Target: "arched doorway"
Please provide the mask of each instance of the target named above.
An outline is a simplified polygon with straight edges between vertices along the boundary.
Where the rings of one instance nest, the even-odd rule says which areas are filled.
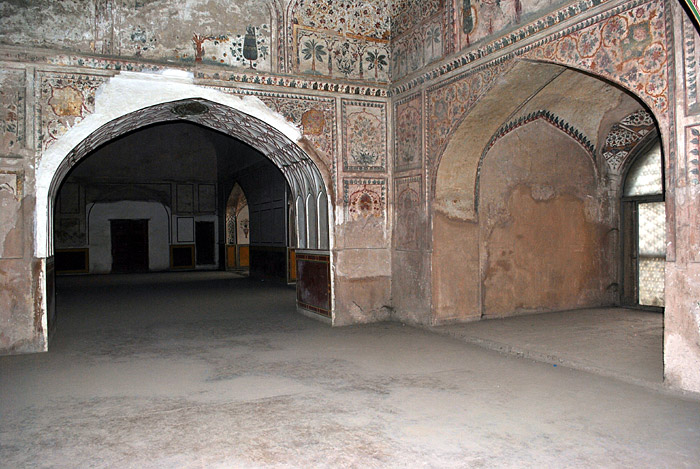
[[[326,201],[328,171],[318,157],[301,149],[296,142],[302,139],[298,130],[254,98],[239,98],[189,85],[176,84],[164,90],[161,83],[151,82],[149,78],[138,80],[141,87],[137,93],[133,91],[134,77],[125,78],[118,76],[109,83],[103,94],[102,110],[110,110],[108,114],[98,112],[85,118],[45,152],[37,172],[37,208],[36,212],[37,244],[36,257],[50,258],[54,255],[53,216],[57,193],[70,170],[92,150],[117,137],[151,124],[169,122],[187,122],[199,125],[233,137],[260,152],[278,168],[287,184],[292,197],[303,202],[302,208],[308,216],[305,204],[308,196],[315,201],[321,198]],[[308,224],[316,233],[310,246],[305,234],[304,244],[299,241],[299,232],[296,233],[297,243],[315,251],[330,246],[330,230],[326,226],[319,234],[319,221],[317,217]],[[326,302],[318,308],[302,312],[332,317],[330,294],[330,275],[326,277],[328,292]],[[48,277],[48,301],[42,314],[50,323],[54,312],[46,310],[51,306],[51,281]],[[131,96],[134,100],[124,100],[122,96]],[[327,224],[329,210],[325,206]],[[303,276],[299,282],[304,285]]]
[[[646,307],[661,310],[664,306],[666,247],[666,214],[664,198],[663,159],[660,141],[653,133],[640,147],[627,166],[622,186],[622,196],[621,219],[623,271],[621,301],[624,306]]]
[[[226,210],[225,237],[226,235],[226,269],[244,269],[249,267],[250,255],[249,247],[250,243],[250,216],[248,203],[242,188],[237,182],[231,191],[227,201]]]

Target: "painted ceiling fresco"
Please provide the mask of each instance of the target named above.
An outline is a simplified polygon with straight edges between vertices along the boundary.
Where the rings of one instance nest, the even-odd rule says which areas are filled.
[[[227,0],[189,0],[183,3],[175,0],[40,0],[25,2],[16,0],[0,2],[0,43],[64,49],[75,52],[183,63],[198,63],[266,72],[284,72],[316,77],[386,83],[402,79],[454,52],[469,48],[524,24],[545,12],[564,4],[565,0],[245,0],[234,2]]]
[[[371,1],[359,0],[297,0],[292,4],[291,15],[298,25],[318,29],[323,29],[345,34],[351,34],[378,39],[390,39],[390,22],[391,0],[375,0]]]
[[[169,0],[64,0],[59,2],[50,0],[38,0],[31,2],[0,2],[0,43],[21,44],[116,56],[125,56],[168,61],[197,62],[269,70],[271,61],[271,43],[273,15],[267,1],[247,0],[232,2],[224,0],[189,0],[185,3]]]

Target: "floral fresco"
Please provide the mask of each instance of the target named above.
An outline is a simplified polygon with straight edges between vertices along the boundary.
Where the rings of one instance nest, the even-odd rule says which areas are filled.
[[[433,21],[424,25],[420,28],[415,28],[408,33],[396,39],[392,46],[392,64],[391,75],[393,80],[399,79],[407,75],[420,69],[424,66],[439,59],[443,56],[443,30],[441,20],[442,19],[438,18]]]
[[[299,72],[310,75],[344,78],[364,79],[377,82],[388,82],[390,69],[390,61],[389,42],[385,40],[378,40],[365,38],[340,36],[333,32],[300,28],[295,28],[297,59]]]
[[[342,78],[362,79],[380,82],[388,82],[390,69],[390,2],[383,0],[368,2],[356,0],[298,0],[289,5],[291,24],[288,34],[290,51],[292,51],[290,69],[306,74]]]
[[[347,213],[350,220],[356,220],[366,218],[380,218],[384,216],[384,209],[386,196],[385,191],[386,183],[386,179],[343,179],[344,201]]]
[[[271,66],[270,61],[270,29],[266,23],[258,27],[248,25],[245,33],[233,34],[229,33],[212,36],[194,34],[192,38],[195,61],[229,66],[268,70]]]
[[[4,69],[0,71],[0,154],[6,155],[15,153],[23,146],[25,139],[25,74],[23,70]]]
[[[420,246],[421,232],[423,228],[421,221],[422,217],[422,195],[422,191],[421,176],[413,176],[411,177],[396,178],[395,183],[395,192],[396,196],[395,207],[395,212],[396,216],[395,225],[396,234],[395,239],[395,244],[397,248],[404,249],[419,249]]]
[[[385,104],[380,102],[372,102],[343,100],[342,105],[343,127],[343,171],[384,171],[386,167],[386,140],[387,136],[386,125]]]
[[[567,31],[555,40],[547,41],[527,53],[526,57],[564,64],[589,71],[619,83],[640,95],[652,108],[660,113],[665,113],[669,108],[668,95],[667,52],[665,11],[663,2],[653,1],[621,12],[603,21],[579,29]]]
[[[375,0],[371,1],[359,0],[295,0],[290,6],[291,16],[297,24],[312,28],[333,31],[340,34],[351,34],[380,39],[389,39],[391,25],[390,20],[391,2],[387,0]]]
[[[87,115],[94,111],[95,98],[96,90],[111,76],[46,72],[38,72],[38,78],[37,99],[40,103],[37,107],[37,117],[38,129],[37,142],[42,149],[48,148],[56,139],[62,135],[71,127],[79,122]]]
[[[396,171],[402,171],[415,168],[420,168],[422,164],[422,116],[421,95],[417,94],[399,100],[395,105],[395,139],[394,166]]]

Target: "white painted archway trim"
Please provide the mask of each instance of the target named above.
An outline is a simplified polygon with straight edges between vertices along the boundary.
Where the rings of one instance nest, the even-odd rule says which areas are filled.
[[[298,143],[302,136],[301,131],[282,116],[268,108],[261,100],[253,96],[235,96],[194,84],[194,79],[192,73],[177,71],[167,71],[158,74],[135,72],[123,72],[112,78],[97,91],[95,102],[95,111],[73,127],[57,140],[40,156],[36,173],[36,206],[34,218],[35,258],[45,258],[51,255],[49,226],[50,186],[60,165],[77,145],[104,125],[116,119],[150,106],[186,99],[199,98],[224,105],[258,119],[274,128],[294,143]]]

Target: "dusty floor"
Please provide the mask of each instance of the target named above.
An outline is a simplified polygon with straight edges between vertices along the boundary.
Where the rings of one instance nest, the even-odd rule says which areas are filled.
[[[430,330],[494,350],[501,351],[549,363],[556,364],[614,377],[633,383],[659,389],[663,389],[663,317],[662,313],[620,308],[599,308],[531,315],[435,327]]]
[[[0,357],[0,467],[585,467],[700,467],[700,403],[661,394],[642,387],[564,367],[510,357],[444,336],[394,323],[333,329],[294,312],[294,291],[288,288],[217,273],[200,275],[172,274],[141,276],[62,278],[59,283],[60,324],[48,354]]]

